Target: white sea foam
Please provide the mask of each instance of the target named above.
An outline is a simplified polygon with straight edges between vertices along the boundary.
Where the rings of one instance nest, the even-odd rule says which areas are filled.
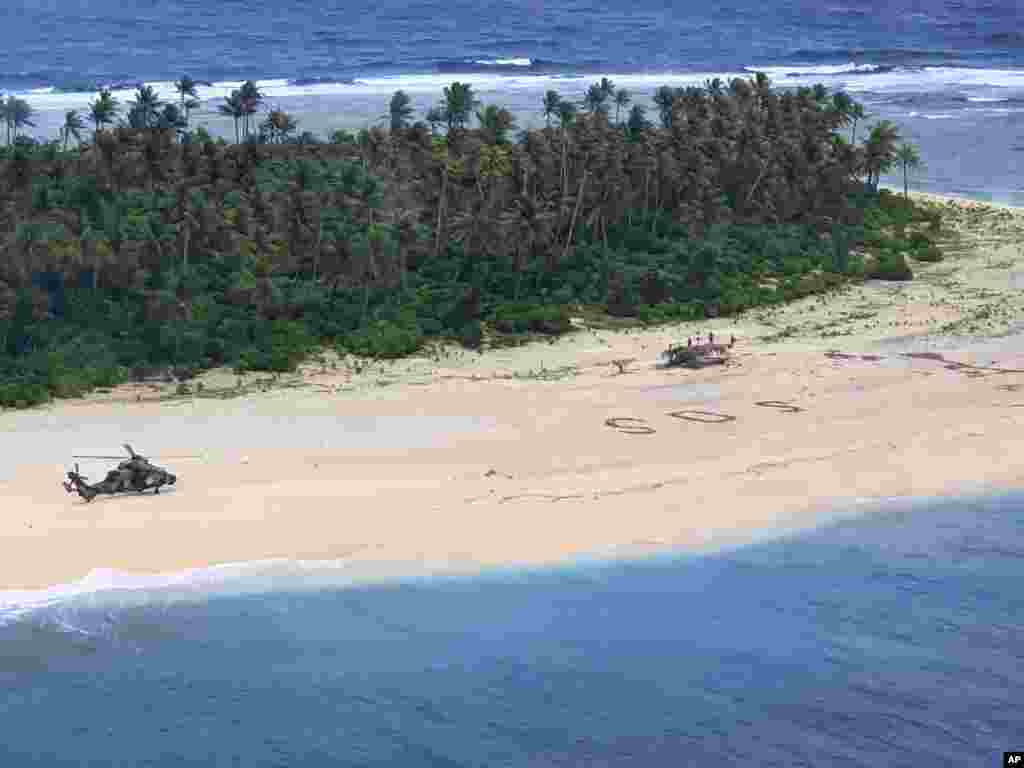
[[[347,82],[296,84],[284,79],[257,80],[257,84],[269,101],[294,97],[327,97],[334,96],[387,97],[399,88],[411,94],[438,94],[454,80],[470,84],[479,92],[566,90],[576,85],[583,91],[588,83],[607,77],[636,94],[651,92],[659,86],[684,87],[688,85],[703,85],[706,80],[718,77],[727,82],[734,77],[750,78],[757,71],[765,72],[776,86],[813,85],[825,77],[831,89],[842,88],[852,92],[939,92],[958,88],[967,90],[1001,88],[1024,90],[1024,70],[977,69],[948,67],[897,68],[891,71],[879,71],[878,65],[857,65],[852,63],[847,65],[825,66],[749,66],[740,71],[618,73],[612,71],[575,77],[551,74],[514,74],[491,72],[409,74],[360,78]],[[86,107],[95,97],[95,93],[64,93],[49,87],[14,93],[31,100],[36,110],[59,110]],[[217,102],[241,86],[243,81],[223,81],[197,87],[200,100]],[[161,99],[177,103],[179,96],[171,80],[144,83],[153,87]],[[529,66],[530,59],[480,60],[487,63],[521,66]],[[132,98],[134,88],[119,88],[112,93],[124,104]],[[996,101],[1005,98],[985,95],[968,95],[969,101]]]
[[[857,64],[853,62],[839,65],[788,65],[779,66],[775,65],[763,67],[753,66],[744,67],[749,72],[762,71],[772,79],[781,81],[795,77],[832,76],[843,74],[872,73],[881,69],[880,65],[868,64]]]
[[[60,621],[71,622],[68,628],[82,630],[68,616],[77,609],[90,611],[119,609],[131,606],[204,599],[217,596],[255,594],[276,591],[295,591],[386,582],[426,575],[433,571],[444,572],[444,564],[435,564],[427,571],[423,563],[395,563],[384,561],[340,559],[332,560],[293,560],[281,558],[246,562],[233,562],[173,572],[149,574],[130,573],[107,568],[96,568],[81,580],[42,589],[0,591],[0,626],[42,614],[63,616]]]
[[[519,66],[530,67],[533,63],[530,58],[506,58],[504,59],[487,60],[483,59],[474,60],[474,64],[485,65]]]

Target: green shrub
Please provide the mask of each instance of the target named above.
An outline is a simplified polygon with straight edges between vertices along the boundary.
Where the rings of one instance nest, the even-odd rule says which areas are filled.
[[[476,349],[481,346],[483,339],[483,331],[482,324],[478,321],[474,320],[466,323],[458,333],[458,340],[465,346],[469,348]]]
[[[525,303],[507,303],[498,305],[492,313],[491,320],[497,330],[503,333],[525,333],[531,331],[550,334],[557,334],[567,332],[571,327],[568,307],[561,305],[544,305]]]
[[[900,281],[913,279],[913,274],[902,254],[885,251],[880,255],[878,262],[872,268],[868,274],[870,278],[876,279]]]
[[[637,318],[642,322],[649,325],[665,323],[668,318],[662,304],[655,305],[643,304],[638,306],[637,311]]]
[[[913,250],[924,249],[932,245],[933,243],[932,239],[922,232],[915,232],[910,235],[907,241],[908,250]]]
[[[270,326],[269,333],[240,355],[236,369],[241,370],[252,370],[282,372],[292,371],[314,348],[316,341],[302,322],[276,319]]]
[[[399,358],[413,353],[422,345],[422,337],[418,327],[383,320],[379,320],[360,330],[345,336],[341,343],[342,352],[347,352],[368,357],[387,358]]]
[[[49,390],[45,383],[38,381],[16,381],[0,384],[0,406],[11,408],[23,408],[48,402],[51,398]]]
[[[88,378],[86,371],[79,370],[75,371],[64,371],[50,382],[49,389],[53,396],[60,398],[73,398],[82,396],[92,389],[91,383]]]
[[[930,244],[926,248],[915,251],[912,255],[916,260],[924,262],[937,262],[942,261],[944,257],[940,248],[934,244]]]

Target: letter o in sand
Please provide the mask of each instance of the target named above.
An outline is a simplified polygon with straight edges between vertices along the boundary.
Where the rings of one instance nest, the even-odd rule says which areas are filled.
[[[671,411],[668,415],[672,417],[687,420],[704,423],[723,423],[737,420],[735,416],[712,412],[696,410]],[[712,417],[710,418],[697,418],[701,416]]]
[[[622,432],[628,434],[652,434],[657,431],[645,423],[643,419],[629,417],[607,418],[605,424]],[[634,422],[631,424],[624,424],[624,422]]]
[[[782,401],[767,400],[765,401],[757,401],[754,405],[765,407],[777,408],[789,413],[795,413],[803,411],[803,408],[786,403]]]

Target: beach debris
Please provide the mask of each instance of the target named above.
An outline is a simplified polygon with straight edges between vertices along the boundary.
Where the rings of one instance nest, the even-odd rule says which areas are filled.
[[[162,486],[175,484],[177,479],[175,475],[160,467],[154,465],[145,457],[135,452],[129,444],[123,444],[129,458],[119,463],[116,469],[109,470],[104,480],[90,485],[86,476],[81,474],[77,462],[74,470],[67,472],[68,481],[62,484],[68,493],[76,493],[90,503],[97,495],[136,492],[140,493],[152,489],[158,495]],[[73,458],[125,458],[117,457],[77,456]]]
[[[637,358],[624,358],[622,359],[611,360],[611,364],[618,368],[618,374],[623,374],[627,372],[626,368],[630,363],[635,361]]]

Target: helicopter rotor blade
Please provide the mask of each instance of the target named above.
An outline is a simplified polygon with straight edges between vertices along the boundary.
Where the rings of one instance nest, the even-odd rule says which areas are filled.
[[[132,457],[123,455],[73,455],[72,458],[79,459],[94,459],[121,460]],[[166,455],[158,454],[149,456],[149,458],[176,459],[200,459],[204,457],[198,455]]]

